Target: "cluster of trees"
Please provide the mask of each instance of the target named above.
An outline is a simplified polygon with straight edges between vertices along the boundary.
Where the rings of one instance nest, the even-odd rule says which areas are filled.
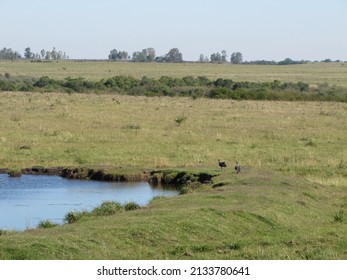
[[[47,51],[43,49],[39,52],[41,53],[36,53],[32,52],[30,47],[27,47],[24,52],[24,58],[27,59],[34,59],[41,60],[39,59],[46,60],[62,60],[69,59],[65,52],[59,50],[58,52],[55,47],[51,50],[53,51]]]
[[[18,52],[14,51],[10,48],[3,48],[0,52],[0,59],[3,60],[13,60],[20,59],[25,58],[23,59],[38,60],[58,60],[69,59],[69,55],[68,57],[65,52],[59,50],[59,51],[54,47],[52,51],[47,51],[43,49],[38,53],[32,52],[30,47],[26,47],[24,51],[24,56],[22,57]]]
[[[215,63],[227,63],[228,61],[228,56],[226,51],[222,49],[221,53],[217,52],[210,55],[210,58],[209,58],[203,54],[200,54],[198,62],[203,63],[210,63],[208,62]],[[238,52],[233,52],[230,58],[230,63],[235,64],[239,64],[243,63],[243,60],[242,53]]]
[[[133,53],[132,58],[133,61],[138,62],[152,62],[154,61],[156,57],[156,53],[154,48],[146,48],[148,49],[143,49],[141,52],[137,51]]]
[[[111,60],[130,60],[136,62],[169,62],[176,63],[183,62],[183,58],[182,54],[179,50],[178,48],[172,48],[168,53],[163,56],[156,56],[156,52],[154,48],[149,47],[149,48],[144,49],[141,51],[136,51],[132,54],[131,58],[126,51],[118,51],[115,49],[111,50],[109,56],[107,57]]]
[[[14,51],[10,48],[6,49],[8,48],[2,48],[4,49],[0,50],[0,59],[3,60],[13,60],[20,59],[21,57],[21,56],[18,52]]]
[[[0,76],[0,91],[50,92],[108,93],[134,95],[155,96],[186,96],[194,98],[205,97],[203,98],[246,100],[285,100],[334,101],[347,102],[347,89],[339,88],[323,84],[311,89],[308,84],[301,82],[295,83],[275,81],[271,82],[253,82],[245,81],[237,82],[230,79],[221,79],[211,80],[204,76],[198,77],[188,76],[180,78],[176,78],[164,76],[158,79],[149,78],[145,76],[140,79],[128,76],[118,76],[98,81],[89,81],[82,78],[66,78],[62,80],[52,79],[46,76],[41,78],[21,79],[13,79],[9,77],[4,78]]]
[[[112,49],[114,50],[111,50],[108,58],[111,60],[127,60],[128,58],[128,52],[124,51],[117,51],[116,49]]]

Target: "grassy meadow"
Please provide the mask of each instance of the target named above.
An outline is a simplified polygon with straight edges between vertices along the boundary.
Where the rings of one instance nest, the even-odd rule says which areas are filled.
[[[120,75],[130,76],[141,79],[144,75],[150,78],[158,78],[162,76],[178,77],[193,76],[204,76],[210,79],[224,78],[236,81],[267,82],[271,82],[275,80],[279,80],[283,82],[304,82],[312,85],[323,84],[325,83],[347,88],[347,64],[342,62],[340,63],[313,63],[293,65],[244,65],[222,64],[179,63],[175,64],[169,63],[147,63],[115,62],[101,61],[97,62],[85,61],[86,62],[75,61],[39,62],[19,61],[10,62],[8,61],[0,61],[0,75],[10,74],[13,77],[37,77],[48,76],[55,79],[63,79],[67,77],[77,78],[82,77],[89,80],[98,80]]]
[[[211,185],[205,185],[193,192],[172,198],[155,198],[148,206],[132,211],[123,211],[108,217],[87,217],[76,223],[47,229],[29,229],[24,232],[0,231],[0,259],[347,259],[347,104],[334,102],[243,101],[225,100],[114,95],[46,93],[0,92],[0,167],[19,168],[40,165],[48,167],[61,166],[90,166],[104,168],[120,167],[138,171],[161,169],[200,170],[217,174]],[[301,81],[311,83],[326,82],[346,86],[343,77],[347,67],[342,64],[316,64],[285,66],[242,66],[185,64],[181,65],[90,62],[29,63],[25,62],[0,62],[0,73],[9,73],[13,76],[49,76],[53,77],[80,76],[91,79],[124,74],[133,76],[190,75],[221,76],[243,80],[274,80]],[[233,169],[236,160],[242,165],[242,172],[236,175]],[[225,160],[229,167],[220,171],[217,159]]]

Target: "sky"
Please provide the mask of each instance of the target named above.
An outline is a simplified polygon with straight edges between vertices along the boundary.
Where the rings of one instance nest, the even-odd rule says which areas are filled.
[[[41,0],[0,0],[0,48],[11,48],[23,55],[25,47],[30,47],[33,52],[38,53],[43,49],[48,50],[55,48],[64,52],[72,59],[107,59],[111,49],[124,50],[130,54],[152,46],[158,55],[164,55],[172,48],[176,47],[182,52],[184,60],[197,61],[201,53],[207,56],[225,49],[229,57],[234,52],[242,52],[244,60],[273,60],[278,61],[288,58],[296,60],[321,60],[329,58],[333,60],[347,60],[347,0],[142,0]]]

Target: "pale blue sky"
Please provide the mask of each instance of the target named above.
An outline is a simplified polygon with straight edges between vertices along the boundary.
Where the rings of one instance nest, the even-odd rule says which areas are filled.
[[[179,48],[185,60],[197,60],[201,53],[207,55],[225,49],[230,57],[232,52],[239,51],[243,54],[244,60],[282,60],[288,57],[295,59],[321,60],[326,58],[347,60],[347,0],[257,0],[147,0],[143,1],[137,0],[41,0],[0,0],[0,48],[9,47],[23,54],[25,48],[29,46],[33,52],[39,52],[43,48],[50,51],[53,47],[66,52],[72,58],[85,58],[106,59],[111,49],[125,50],[129,53],[149,47],[154,47],[158,55],[163,55],[174,47]]]

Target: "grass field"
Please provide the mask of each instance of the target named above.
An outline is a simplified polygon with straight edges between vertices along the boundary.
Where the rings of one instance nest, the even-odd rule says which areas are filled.
[[[273,66],[269,65],[262,66],[258,65],[209,64],[189,63],[168,64],[164,63],[143,63],[121,62],[77,62],[71,61],[49,62],[39,62],[18,61],[12,62],[4,61],[0,61],[0,75],[7,73],[14,77],[37,77],[48,76],[52,78],[62,79],[68,77],[81,77],[92,80],[98,80],[119,75],[129,75],[139,79],[145,76],[152,78],[158,78],[162,76],[179,77],[190,76],[205,76],[210,79],[225,78],[231,79],[235,81],[252,81],[259,82],[279,80],[285,82],[303,82],[315,85],[325,83],[331,84],[347,88],[347,63],[312,63],[296,65]]]
[[[138,97],[114,95],[40,93],[0,92],[0,168],[30,167],[34,165],[53,166],[90,166],[104,168],[120,167],[138,171],[168,168],[218,173],[211,185],[203,186],[194,192],[172,198],[156,198],[148,206],[135,211],[123,212],[107,217],[90,217],[76,223],[48,229],[31,229],[21,233],[0,231],[0,259],[347,259],[347,104],[331,102],[306,102],[244,101],[157,97]],[[169,75],[173,73],[184,76],[184,67],[190,68],[190,74],[199,75],[204,71],[214,75],[241,73],[248,80],[265,78],[250,67],[254,72],[246,74],[246,66],[216,65],[173,65],[169,68],[151,72],[156,67],[169,67],[165,64],[99,63],[85,68],[83,63],[58,63],[0,63],[0,74],[41,76],[46,74],[50,76],[59,75],[64,66],[71,77],[75,74],[88,78],[102,77],[120,74],[121,69],[139,75]],[[314,70],[307,70],[305,82],[314,83],[326,75],[328,83],[338,78],[342,64],[327,64],[327,68],[319,66],[321,76],[317,77]],[[299,74],[294,69],[317,66],[313,64],[270,68],[291,70],[294,75],[279,73],[290,79]],[[232,168],[236,160],[242,165],[242,172],[237,176]],[[218,158],[227,162],[228,168],[221,171],[217,163]],[[149,71],[137,72],[136,67]],[[273,69],[269,75],[278,75]]]
[[[223,158],[230,162],[239,161],[246,165],[285,171],[310,177],[315,181],[320,178],[335,181],[344,180],[341,172],[347,161],[346,143],[347,139],[347,105],[343,103],[291,102],[267,102],[214,100],[181,98],[156,98],[104,95],[63,94],[1,93],[0,157],[1,167],[26,167],[34,165],[54,166],[79,165],[124,166],[147,168],[188,167],[214,165],[218,158]]]

